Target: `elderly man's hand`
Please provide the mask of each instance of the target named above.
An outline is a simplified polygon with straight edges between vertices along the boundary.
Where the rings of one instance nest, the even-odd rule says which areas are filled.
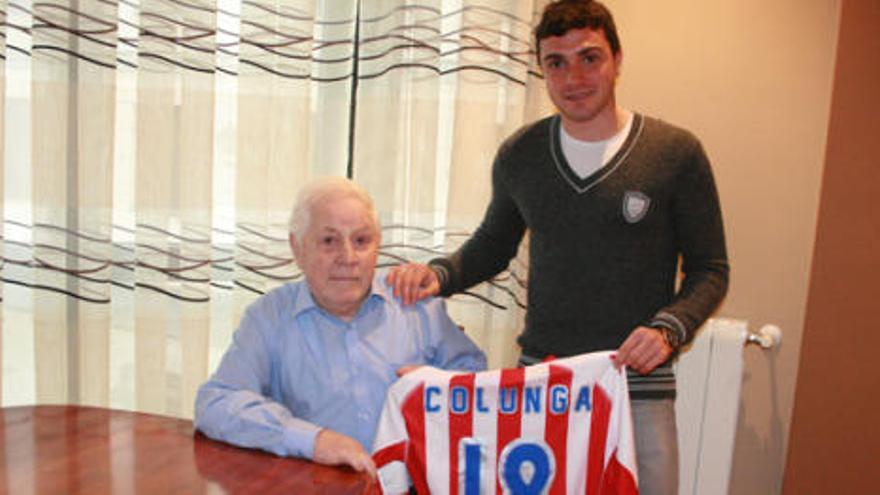
[[[423,365],[404,365],[397,368],[396,373],[398,377],[401,377],[408,373],[409,373],[417,369]]]
[[[393,267],[385,279],[393,287],[394,295],[400,298],[403,304],[407,305],[430,296],[434,296],[440,293],[440,285],[436,273],[426,265],[417,263],[407,263]]]
[[[347,465],[359,472],[366,471],[372,478],[376,478],[376,467],[370,455],[365,452],[361,444],[352,438],[328,429],[323,429],[317,434],[313,455],[313,460],[318,463],[328,465]]]

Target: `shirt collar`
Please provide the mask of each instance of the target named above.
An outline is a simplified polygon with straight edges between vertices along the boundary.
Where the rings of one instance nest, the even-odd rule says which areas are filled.
[[[294,318],[300,314],[310,310],[324,311],[314,300],[307,281],[303,279],[301,282],[294,284],[295,290],[292,308]],[[384,281],[386,275],[376,273],[372,281],[370,292],[364,300],[358,313],[359,315],[367,304],[375,304],[375,301],[385,303],[390,302],[393,298],[393,293],[391,288]]]

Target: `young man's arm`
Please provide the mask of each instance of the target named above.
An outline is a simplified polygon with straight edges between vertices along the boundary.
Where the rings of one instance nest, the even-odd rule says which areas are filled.
[[[724,230],[718,194],[708,158],[698,141],[694,139],[688,164],[676,180],[675,213],[676,238],[681,256],[683,277],[679,290],[670,303],[656,313],[649,325],[653,327],[668,328],[677,333],[679,346],[690,342],[694,337],[696,331],[719,305],[727,292],[729,273]]]
[[[505,269],[515,255],[526,230],[525,222],[509,193],[503,165],[504,156],[508,154],[503,145],[493,165],[493,181],[492,196],[481,224],[473,235],[452,256],[431,260],[428,264],[410,263],[397,266],[390,271],[387,280],[394,288],[394,294],[407,305],[426,297],[438,295],[448,296],[490,279]]]
[[[617,361],[630,367],[643,374],[647,374],[666,361],[683,345],[693,340],[696,331],[719,305],[727,291],[729,272],[722,219],[718,195],[708,159],[698,141],[694,138],[688,162],[677,179],[674,208],[676,238],[682,258],[682,269],[684,276],[679,290],[669,304],[659,310],[647,325],[635,328],[618,350]]]

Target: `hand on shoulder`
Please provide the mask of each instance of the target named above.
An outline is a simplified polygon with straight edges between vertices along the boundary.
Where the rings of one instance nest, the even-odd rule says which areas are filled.
[[[436,296],[440,290],[440,284],[436,274],[431,268],[424,264],[416,263],[407,263],[392,267],[385,280],[393,289],[394,296],[400,298],[404,305],[412,304],[427,297]]]

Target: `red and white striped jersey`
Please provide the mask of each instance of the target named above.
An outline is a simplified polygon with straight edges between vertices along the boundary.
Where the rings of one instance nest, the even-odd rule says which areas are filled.
[[[471,495],[501,493],[524,494],[638,494],[632,423],[625,370],[614,368],[610,352],[599,352],[561,359],[524,368],[497,370],[475,373],[457,373],[429,367],[422,367],[402,377],[389,389],[374,444],[373,458],[377,465],[382,493],[405,493],[412,484],[419,494]]]

